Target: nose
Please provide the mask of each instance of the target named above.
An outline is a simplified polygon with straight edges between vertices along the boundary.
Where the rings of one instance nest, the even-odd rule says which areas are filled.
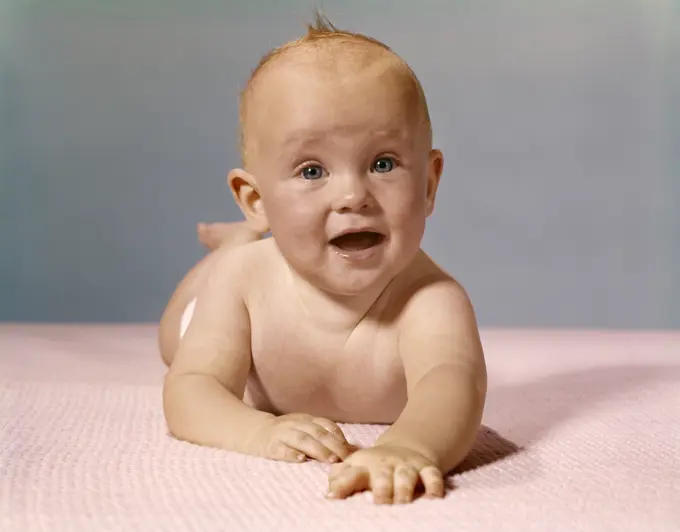
[[[332,209],[337,212],[358,212],[366,209],[370,207],[373,201],[371,193],[364,177],[351,173],[340,175],[335,175],[335,183]]]

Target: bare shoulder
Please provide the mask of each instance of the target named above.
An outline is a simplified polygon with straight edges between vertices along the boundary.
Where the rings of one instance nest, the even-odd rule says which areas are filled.
[[[399,300],[395,306],[400,309],[397,321],[398,327],[400,354],[405,364],[415,362],[424,369],[439,364],[470,364],[476,367],[483,365],[483,355],[475,312],[467,293],[461,284],[423,252],[400,282],[396,296]]]
[[[194,311],[190,324],[181,340],[170,370],[169,376],[179,376],[183,374],[206,375],[214,377],[227,388],[242,396],[250,362],[250,328],[251,322],[247,305],[248,297],[257,286],[267,262],[269,243],[260,241],[237,246],[215,250],[215,261],[205,283],[198,294]]]
[[[246,299],[252,289],[256,289],[262,285],[262,280],[267,277],[272,267],[273,260],[276,256],[276,251],[273,239],[269,238],[238,246],[219,249],[214,252],[218,255],[210,277],[208,290],[213,290],[218,287],[224,287],[228,285],[234,289]]]
[[[393,297],[397,306],[400,310],[399,323],[405,326],[425,322],[429,324],[428,329],[436,328],[439,321],[445,320],[447,330],[452,319],[461,318],[461,313],[466,318],[474,318],[474,311],[469,297],[463,286],[453,277],[422,251],[421,254],[401,279]]]

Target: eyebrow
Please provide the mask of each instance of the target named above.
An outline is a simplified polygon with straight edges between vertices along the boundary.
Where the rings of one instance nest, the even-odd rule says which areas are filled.
[[[288,135],[283,144],[286,149],[297,148],[305,145],[318,143],[323,141],[329,135],[315,128],[301,128],[294,131]],[[379,129],[374,132],[371,138],[391,140],[398,140],[404,142],[409,141],[413,136],[409,127],[388,127],[383,129]]]
[[[287,135],[283,143],[284,147],[288,149],[300,147],[301,145],[308,144],[312,144],[323,140],[324,135],[319,132],[315,132],[314,130],[309,130],[302,128],[304,129],[297,130]]]

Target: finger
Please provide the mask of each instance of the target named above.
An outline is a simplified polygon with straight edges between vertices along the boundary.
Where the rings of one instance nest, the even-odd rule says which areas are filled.
[[[373,492],[374,503],[379,504],[390,504],[393,500],[393,490],[394,486],[393,482],[394,478],[394,469],[388,466],[382,466],[371,471],[370,480],[371,489]]]
[[[337,476],[329,480],[329,484],[327,498],[341,499],[349,496],[356,492],[367,490],[370,484],[368,471],[362,467],[358,467],[348,466],[347,468],[341,469]]]
[[[421,470],[420,475],[425,491],[425,496],[430,497],[439,498],[443,497],[445,493],[445,489],[443,476],[440,470],[433,466],[428,466]]]
[[[346,462],[341,462],[335,464],[331,466],[329,474],[329,482],[332,482],[339,478],[345,472],[353,467],[352,465]]]
[[[333,453],[329,457],[329,461],[334,462],[347,457],[350,453],[349,445],[343,436],[339,438],[324,427],[315,422],[310,422],[310,423],[298,426],[296,428],[305,432],[320,442]]]
[[[395,469],[394,478],[394,503],[407,503],[413,501],[414,492],[419,480],[419,475],[418,470],[411,466],[401,465]]]
[[[297,430],[303,432],[319,443],[322,447],[319,447],[323,457],[318,460],[325,461],[329,463],[336,463],[340,461],[346,456],[347,452],[343,443],[330,433],[324,428],[317,424],[309,421],[308,423],[300,424],[294,427]]]
[[[334,453],[317,439],[303,430],[300,430],[299,427],[304,427],[304,425],[300,425],[285,431],[280,438],[281,442],[294,449],[300,451],[310,458],[323,462],[328,462],[330,457]]]
[[[322,418],[314,418],[313,422],[322,427],[327,431],[332,434],[342,442],[349,446],[344,434],[340,428],[337,424],[329,420]]]
[[[269,457],[274,460],[278,460],[288,462],[304,462],[306,458],[305,454],[281,442],[277,442],[272,445],[272,451]]]

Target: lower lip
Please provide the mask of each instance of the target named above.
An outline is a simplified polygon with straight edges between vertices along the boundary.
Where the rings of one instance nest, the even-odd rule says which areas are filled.
[[[381,242],[376,245],[369,248],[357,250],[344,250],[335,246],[331,245],[331,247],[336,254],[345,259],[354,262],[364,261],[376,255],[383,247],[388,239],[384,238]]]

